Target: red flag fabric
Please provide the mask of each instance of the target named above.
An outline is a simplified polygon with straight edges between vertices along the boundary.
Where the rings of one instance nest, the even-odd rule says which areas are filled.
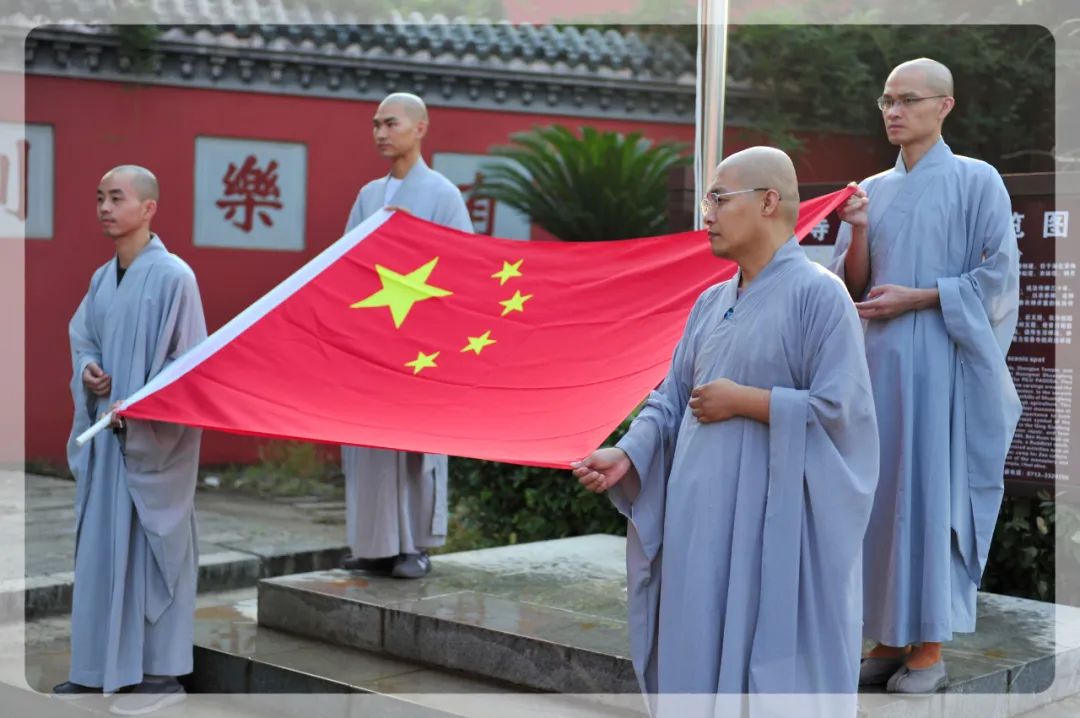
[[[357,227],[201,344],[174,362],[120,407],[120,415],[133,419],[166,421],[233,433],[438,453],[541,466],[564,467],[595,449],[663,377],[692,305],[702,290],[733,275],[736,266],[713,256],[703,231],[642,239],[588,243],[524,242],[461,233],[400,212],[380,212]],[[797,231],[799,239],[853,192],[849,188],[801,204]]]

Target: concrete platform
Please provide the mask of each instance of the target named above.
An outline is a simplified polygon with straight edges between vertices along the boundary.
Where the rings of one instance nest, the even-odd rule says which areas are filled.
[[[360,648],[391,657],[513,683],[525,689],[569,693],[629,694],[637,691],[628,656],[623,538],[597,535],[433,557],[433,572],[424,580],[404,581],[336,570],[262,580],[259,585],[258,616],[260,625],[333,644]],[[934,697],[903,700],[884,693],[863,695],[860,703],[862,715],[878,717],[936,715],[1013,716],[1080,691],[1080,609],[983,593],[979,598],[979,633],[956,638],[944,651],[951,679],[946,693]]]

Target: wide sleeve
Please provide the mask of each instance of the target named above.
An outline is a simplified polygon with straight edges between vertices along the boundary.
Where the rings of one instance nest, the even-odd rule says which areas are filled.
[[[950,337],[963,348],[972,343],[974,336],[990,329],[1002,355],[1007,353],[1017,321],[1019,305],[1019,252],[1013,225],[1010,199],[1001,177],[995,171],[992,176],[985,179],[978,194],[974,222],[971,230],[977,262],[973,269],[958,276],[939,278],[937,283],[942,311]]]
[[[939,278],[937,283],[946,331],[955,346],[959,358],[954,395],[954,424],[960,429],[953,439],[956,479],[967,485],[953,487],[955,497],[969,496],[967,502],[955,501],[953,526],[957,534],[957,544],[971,578],[978,583],[986,563],[1004,488],[1004,465],[1022,409],[1005,359],[1016,326],[1019,304],[1019,254],[1011,217],[1011,204],[1003,183],[995,171],[979,192],[972,231],[973,249],[976,253],[973,269],[955,277]]]
[[[206,338],[207,332],[200,295],[194,276],[189,271],[177,274],[170,284],[164,311],[165,315],[160,324],[147,377],[147,382],[191,348]],[[178,461],[186,460],[176,454],[186,450],[185,437],[196,430],[179,424],[155,421],[129,420],[124,437],[124,451],[128,468],[135,473],[150,473],[166,469]]]
[[[68,329],[73,371],[71,384],[73,397],[77,411],[81,409],[92,424],[95,419],[93,408],[96,398],[85,386],[82,381],[83,372],[90,363],[102,364],[102,354],[99,337],[92,323],[93,309],[93,285],[84,297],[71,320]]]
[[[815,635],[854,655],[829,655],[830,666],[816,666],[814,692],[852,693],[857,686],[850,667],[858,664],[858,649],[855,635],[859,612],[847,610],[861,565],[862,540],[868,521],[879,470],[879,446],[873,398],[865,356],[861,323],[844,287],[831,278],[809,294],[801,313],[801,369],[797,387],[775,387],[771,390],[767,497],[764,523],[759,625],[754,641],[753,689],[765,692],[793,692],[794,681],[806,678],[806,655],[812,655]]]
[[[67,448],[69,466],[77,481],[87,472],[90,450],[90,444],[79,448],[73,440],[91,426],[96,420],[97,407],[99,399],[83,384],[82,375],[87,366],[92,362],[102,366],[102,353],[100,339],[93,323],[94,288],[100,272],[94,274],[87,293],[79,305],[69,324],[68,330],[72,364],[70,387],[74,408],[73,422]]]
[[[866,360],[862,326],[854,307],[839,284],[826,291],[815,306],[807,307],[804,325],[804,362],[805,388],[773,388],[770,403],[770,485],[778,478],[792,484],[806,483],[806,498],[814,520],[824,519],[817,535],[823,557],[832,557],[846,569],[865,529],[879,469],[879,443],[874,402]],[[774,504],[769,510],[783,512],[787,507]]]

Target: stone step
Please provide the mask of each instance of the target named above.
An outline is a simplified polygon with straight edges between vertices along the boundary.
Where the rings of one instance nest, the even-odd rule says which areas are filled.
[[[623,538],[611,536],[590,536],[435,556],[432,573],[425,579],[406,581],[336,570],[262,580],[259,585],[259,624],[321,641],[520,685],[528,689],[566,693],[632,694],[638,690],[628,656]],[[1080,609],[984,593],[979,598],[979,632],[959,636],[944,650],[951,681],[946,693],[933,700],[912,701],[881,693],[860,696],[861,715],[877,717],[931,715],[941,701],[971,701],[963,696],[985,694],[990,705],[976,712],[979,718],[1016,715],[1049,700],[1052,687],[1066,684],[1080,690],[1075,678],[1080,660]]]
[[[612,569],[613,559],[621,566],[621,538],[596,536],[433,557],[433,573],[424,579],[409,581],[336,570],[265,580],[259,583],[259,624],[331,643],[349,646],[507,682],[532,690],[572,693],[635,694],[639,690],[630,661],[625,623],[625,593],[618,568]]]
[[[203,489],[195,492],[199,543],[199,592],[203,593],[252,586],[261,578],[334,567],[346,551],[342,527],[325,525],[333,513],[334,505],[307,497],[291,497],[284,505],[240,493]],[[0,554],[0,623],[69,612],[73,582],[75,485],[73,481],[0,470],[0,544],[26,548]],[[314,505],[327,512],[326,518],[294,505],[298,502]]]
[[[244,546],[235,550],[220,550],[199,553],[198,589],[200,593],[222,591],[254,586],[261,578],[325,569],[339,565],[342,556],[347,553],[347,547],[314,544],[310,546],[288,545]],[[27,620],[70,611],[74,578],[72,570],[18,578],[0,579],[0,621],[11,620],[19,616],[23,610]]]
[[[450,716],[491,716],[548,714],[576,718],[642,718],[640,700],[626,700],[627,708],[568,696],[523,693],[521,688],[497,681],[486,680],[362,650],[343,647],[267,628],[256,623],[257,605],[255,595],[225,604],[200,608],[196,615],[195,672],[187,678],[192,691],[200,693],[282,694],[276,704],[279,711],[294,705],[299,718],[315,715],[352,716],[366,715],[444,718]]]

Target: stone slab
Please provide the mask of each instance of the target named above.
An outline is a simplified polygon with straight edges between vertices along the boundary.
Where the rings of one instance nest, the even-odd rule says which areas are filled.
[[[337,644],[358,646],[420,663],[514,683],[527,689],[568,693],[632,693],[638,689],[630,665],[626,622],[624,539],[612,536],[590,536],[435,556],[432,573],[422,580],[406,581],[338,570],[267,579],[259,583],[259,620],[263,625]],[[981,718],[1010,717],[1060,698],[1080,692],[1080,660],[1072,655],[1080,650],[1080,609],[991,594],[979,594],[979,633],[957,636],[944,650],[951,684],[941,696],[911,700],[878,692],[864,695],[860,714],[868,718],[966,715]]]

